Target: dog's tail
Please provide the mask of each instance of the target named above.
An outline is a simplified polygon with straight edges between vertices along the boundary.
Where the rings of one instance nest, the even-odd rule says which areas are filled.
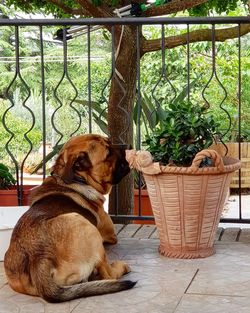
[[[48,266],[48,262],[40,262],[38,270],[33,271],[32,275],[36,285],[38,295],[45,299],[46,301],[55,303],[58,302],[62,302],[72,300],[78,298],[113,293],[133,288],[136,283],[132,281],[128,280],[102,280],[90,281],[77,284],[69,286],[58,286],[50,275],[45,274],[50,272],[46,270],[44,272],[43,269]]]
[[[62,302],[72,300],[78,298],[113,293],[129,289],[130,289],[137,283],[127,280],[122,281],[114,280],[101,280],[95,281],[86,282],[66,287],[61,287],[54,285],[53,287],[43,291],[42,297],[47,301],[56,303],[57,302]]]

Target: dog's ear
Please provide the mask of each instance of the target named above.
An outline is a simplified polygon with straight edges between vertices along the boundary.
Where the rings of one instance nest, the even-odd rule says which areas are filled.
[[[65,165],[63,175],[62,173],[62,178],[65,183],[72,183],[72,182],[74,179],[74,175],[76,171],[85,171],[91,167],[93,165],[92,164],[87,153],[85,152],[80,152],[78,156],[72,156],[72,155],[68,157]]]
[[[73,180],[74,176],[74,172],[73,167],[76,159],[74,155],[73,157],[72,155],[68,157],[67,160],[63,160],[66,161],[63,163],[65,163],[62,175],[61,176],[61,177],[65,183],[71,183]]]
[[[73,167],[74,171],[84,171],[92,167],[92,164],[89,158],[88,153],[84,152],[80,152],[77,158],[74,163]]]

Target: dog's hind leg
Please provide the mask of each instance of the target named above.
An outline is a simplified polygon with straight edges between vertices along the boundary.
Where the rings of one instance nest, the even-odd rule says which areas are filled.
[[[98,275],[100,279],[118,279],[123,275],[130,272],[130,269],[128,265],[123,261],[118,260],[113,262],[114,263],[109,264],[107,260],[106,256],[104,256],[104,259],[98,264],[96,268],[98,272],[99,275]]]
[[[117,243],[117,237],[115,233],[114,225],[110,217],[103,209],[99,209],[98,214],[100,218],[100,222],[98,226],[97,227],[103,239],[103,241],[104,243],[115,244]]]

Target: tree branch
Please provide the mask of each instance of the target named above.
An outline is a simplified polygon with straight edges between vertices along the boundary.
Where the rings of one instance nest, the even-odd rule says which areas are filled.
[[[99,6],[95,6],[90,0],[77,0],[77,1],[84,11],[90,16],[96,17],[99,18],[103,18],[112,17],[113,15],[110,8],[107,6],[103,4]]]
[[[160,7],[154,7],[150,8],[145,12],[145,16],[160,16],[173,13],[177,13],[177,12],[186,10],[204,3],[208,2],[208,0],[174,0],[164,5],[158,6]]]
[[[219,29],[215,30],[215,40],[218,41],[223,42],[228,39],[238,38],[239,32],[238,26],[234,27]],[[211,29],[202,29],[200,30],[196,30],[189,33],[189,42],[192,43],[206,41],[212,41],[212,33]],[[170,49],[174,48],[178,46],[185,45],[188,43],[187,33],[175,36],[170,36],[165,38],[165,48]],[[148,52],[156,51],[161,50],[162,41],[160,37],[160,39],[150,40],[144,40],[142,44],[142,55]],[[250,24],[242,24],[240,27],[240,37],[250,32]]]
[[[66,13],[74,15],[82,15],[86,13],[82,7],[78,8],[71,8],[65,5],[62,1],[58,0],[50,0],[48,1],[64,11]]]

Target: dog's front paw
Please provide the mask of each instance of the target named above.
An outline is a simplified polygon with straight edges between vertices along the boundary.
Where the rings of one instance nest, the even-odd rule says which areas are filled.
[[[124,274],[126,274],[130,272],[131,272],[131,270],[130,266],[126,263],[124,263]]]
[[[116,235],[115,234],[106,238],[103,238],[104,243],[112,244],[116,244],[118,240]]]
[[[121,274],[118,276],[121,276],[130,272],[131,270],[127,263],[124,262],[124,261],[116,260],[118,261],[114,261],[111,265],[113,268],[117,268],[115,269]]]

